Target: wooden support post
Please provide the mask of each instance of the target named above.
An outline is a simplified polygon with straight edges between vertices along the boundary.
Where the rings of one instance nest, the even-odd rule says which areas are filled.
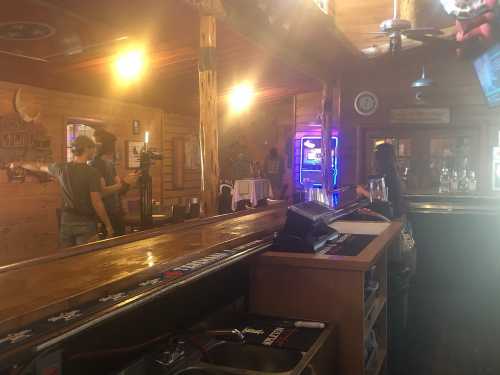
[[[332,83],[328,82],[329,83],[323,83],[322,104],[322,108],[321,121],[322,129],[321,133],[322,137],[321,146],[321,156],[322,186],[327,191],[331,191],[333,187],[333,181],[331,157],[332,153],[331,142],[333,119],[333,94],[334,88]]]
[[[206,216],[211,216],[216,214],[216,203],[218,191],[220,175],[219,162],[219,133],[218,124],[217,101],[218,96],[217,89],[217,77],[215,60],[216,38],[216,18],[212,15],[200,15],[200,49],[199,72],[200,119],[200,138],[201,160],[201,192],[203,209]]]
[[[417,6],[421,5],[416,3],[422,3],[422,1],[412,0],[399,0],[399,18],[410,21],[413,27],[417,27],[421,26],[418,21],[417,14]],[[428,3],[426,6],[430,6]]]

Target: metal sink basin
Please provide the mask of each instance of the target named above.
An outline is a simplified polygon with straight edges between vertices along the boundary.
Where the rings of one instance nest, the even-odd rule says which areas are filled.
[[[210,375],[225,374],[222,372],[212,371],[207,369],[196,367],[189,367],[180,370],[174,373],[174,375]]]
[[[208,351],[206,360],[212,365],[221,366],[239,369],[263,372],[283,372],[292,370],[298,364],[302,358],[302,354],[299,352],[268,347],[238,343],[227,342],[223,342]]]

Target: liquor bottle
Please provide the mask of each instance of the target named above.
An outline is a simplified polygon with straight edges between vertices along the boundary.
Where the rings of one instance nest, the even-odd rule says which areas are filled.
[[[475,192],[477,189],[477,181],[475,171],[471,171],[469,181],[468,180],[469,185],[468,190],[471,192]]]
[[[450,181],[449,170],[446,168],[442,168],[440,175],[439,193],[446,193],[450,192]]]
[[[455,169],[454,171],[453,169],[452,174],[450,181],[450,192],[452,193],[456,193],[458,190],[458,181],[459,181],[458,177],[458,173]]]
[[[467,170],[468,169],[464,168],[460,171],[460,174],[458,182],[458,191],[463,192],[468,192],[469,190],[469,180]]]

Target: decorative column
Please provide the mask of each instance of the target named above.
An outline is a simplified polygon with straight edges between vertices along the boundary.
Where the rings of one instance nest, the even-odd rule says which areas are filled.
[[[334,86],[330,81],[326,83],[323,83],[322,102],[321,127],[321,162],[322,184],[323,188],[327,191],[331,191],[333,187],[332,160],[331,135],[332,137],[333,109],[333,102]]]
[[[216,204],[220,178],[219,157],[219,138],[217,102],[217,94],[216,49],[216,18],[212,15],[200,15],[200,43],[199,66],[200,130],[199,138],[200,140],[201,162],[201,194],[203,210],[206,216],[211,216],[215,215],[217,211]]]

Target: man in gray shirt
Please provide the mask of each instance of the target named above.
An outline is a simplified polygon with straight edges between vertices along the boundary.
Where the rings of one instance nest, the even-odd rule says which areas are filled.
[[[100,175],[96,169],[86,163],[95,156],[96,146],[93,140],[85,136],[78,136],[72,144],[72,152],[75,159],[71,162],[47,164],[23,162],[15,164],[28,170],[48,173],[56,178],[61,186],[63,204],[60,225],[60,243],[61,247],[80,245],[96,239],[98,218],[105,225],[108,236],[113,236],[113,229],[102,200]]]

